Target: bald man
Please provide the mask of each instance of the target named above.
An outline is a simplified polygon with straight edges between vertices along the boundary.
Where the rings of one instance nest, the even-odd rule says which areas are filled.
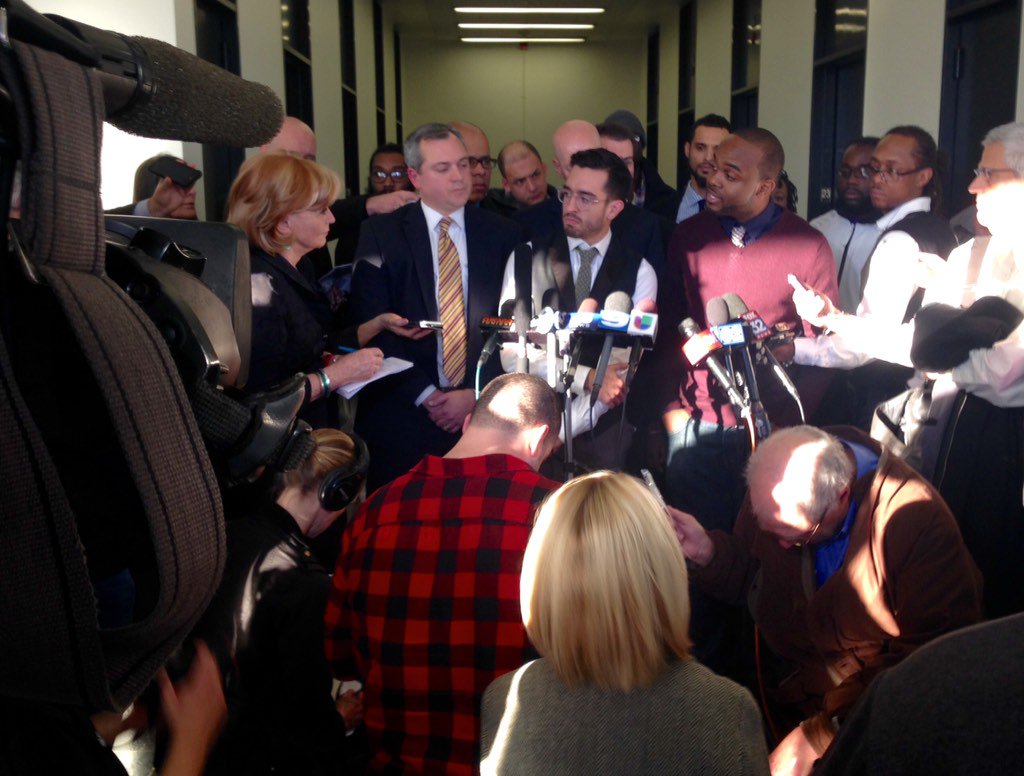
[[[625,208],[612,221],[612,231],[634,252],[648,261],[657,273],[664,263],[669,230],[663,229],[658,217],[626,202]],[[577,152],[602,147],[601,138],[595,125],[585,120],[573,119],[562,124],[553,132],[552,141],[554,152],[553,165],[564,183],[572,167],[571,158]],[[562,229],[562,206],[556,197],[513,214],[512,218],[520,225],[528,239],[546,240]]]
[[[493,166],[495,160],[491,157],[489,141],[485,132],[479,126],[459,120],[449,122],[449,126],[458,131],[462,138],[467,151],[470,169],[471,189],[468,203],[479,204],[486,196],[490,187]]]
[[[514,199],[518,207],[528,207],[540,204],[546,199],[557,197],[557,190],[547,184],[547,167],[542,160],[540,154],[532,144],[524,140],[515,140],[503,146],[498,156],[498,164],[505,192]]]
[[[335,265],[344,265],[352,262],[361,224],[368,216],[390,213],[402,206],[418,199],[417,193],[403,190],[374,196],[353,196],[335,201],[330,209],[335,219],[328,232],[328,241],[338,240],[333,264],[327,247],[310,252],[300,265],[308,259],[311,261],[311,271],[315,278],[321,277]],[[317,160],[317,141],[314,131],[303,121],[294,117],[286,116],[277,134],[267,143],[259,148],[260,152],[284,151],[311,161]]]

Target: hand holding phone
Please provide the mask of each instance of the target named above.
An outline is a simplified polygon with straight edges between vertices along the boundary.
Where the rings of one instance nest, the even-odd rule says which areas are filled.
[[[201,171],[170,155],[164,155],[157,158],[147,167],[148,171],[162,178],[170,178],[174,184],[186,189],[191,187],[203,176]]]

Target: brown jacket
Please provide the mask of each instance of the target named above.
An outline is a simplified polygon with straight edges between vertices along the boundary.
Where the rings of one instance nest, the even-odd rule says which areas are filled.
[[[964,544],[952,513],[932,486],[901,460],[881,450],[878,444],[856,429],[842,427],[829,430],[838,437],[868,447],[882,455],[875,471],[854,482],[853,495],[858,507],[844,564],[821,588],[816,590],[813,550],[783,549],[775,538],[759,529],[746,497],[733,533],[710,532],[716,550],[712,561],[693,575],[703,589],[715,596],[738,605],[746,600],[764,641],[778,657],[791,663],[795,673],[776,685],[776,698],[812,716],[801,724],[809,740],[821,754],[834,736],[833,718],[843,718],[874,676],[933,638],[981,620],[981,577]]]

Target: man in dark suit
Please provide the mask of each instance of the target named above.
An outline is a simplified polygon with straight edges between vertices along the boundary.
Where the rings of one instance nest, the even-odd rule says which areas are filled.
[[[413,342],[384,332],[372,342],[387,354],[412,361],[412,368],[395,377],[375,382],[361,392],[356,429],[367,442],[371,452],[370,487],[375,487],[409,470],[424,454],[445,454],[456,441],[464,419],[475,405],[475,366],[484,342],[478,322],[497,311],[504,261],[519,240],[520,232],[511,221],[478,208],[466,207],[471,187],[468,153],[458,133],[446,124],[427,124],[416,129],[404,143],[410,179],[422,199],[390,214],[368,219],[363,225],[356,254],[352,300],[355,321],[366,321],[385,311],[397,312],[412,322],[423,320],[440,321],[443,329],[435,336]],[[500,367],[492,361],[479,377],[481,386],[498,373]]]
[[[627,202],[612,224],[612,229],[631,249],[644,258],[658,271],[664,263],[670,228],[663,228],[655,215]],[[553,134],[552,140],[555,156],[552,163],[564,182],[571,168],[571,157],[578,151],[602,147],[601,138],[596,127],[592,123],[581,120],[570,120],[557,128]],[[545,239],[562,228],[562,207],[556,198],[543,200],[540,204],[516,212],[512,217],[522,228],[527,239]]]
[[[653,307],[657,294],[657,277],[649,262],[630,248],[612,228],[630,193],[631,178],[626,167],[615,154],[604,149],[588,149],[573,154],[566,186],[558,193],[563,202],[563,228],[544,239],[532,241],[530,246],[533,307],[538,310],[549,304],[564,312],[575,312],[583,300],[589,298],[602,305],[610,294],[617,291],[628,294],[634,307]],[[606,373],[592,413],[586,412],[573,420],[572,429],[574,436],[590,429],[608,410],[621,404],[625,397],[625,386],[620,373],[628,362],[628,352],[617,349]],[[622,468],[624,448],[618,443],[617,416],[596,427],[598,434],[607,427],[614,427],[611,439],[591,440],[589,447],[583,439],[576,458],[596,468]],[[573,406],[586,408],[593,383],[602,339],[593,337],[583,348],[572,391],[587,398]],[[503,300],[516,298],[514,255],[506,265],[501,294]],[[547,377],[543,351],[531,349],[531,372]],[[502,366],[509,371],[515,366],[514,348],[507,346],[502,351]],[[557,291],[557,303],[551,296],[551,290]]]

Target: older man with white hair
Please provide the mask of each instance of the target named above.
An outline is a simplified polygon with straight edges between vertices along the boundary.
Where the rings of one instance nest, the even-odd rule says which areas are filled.
[[[778,430],[757,448],[747,467],[748,492],[732,534],[720,530],[706,531],[692,516],[671,509],[684,552],[694,565],[693,579],[705,592],[732,604],[747,602],[769,657],[757,672],[765,677],[776,733],[785,736],[771,757],[772,773],[806,773],[828,746],[847,713],[874,676],[938,635],[981,620],[981,577],[963,543],[954,518],[936,491],[915,471],[855,428],[837,428],[834,434],[807,425]]]

